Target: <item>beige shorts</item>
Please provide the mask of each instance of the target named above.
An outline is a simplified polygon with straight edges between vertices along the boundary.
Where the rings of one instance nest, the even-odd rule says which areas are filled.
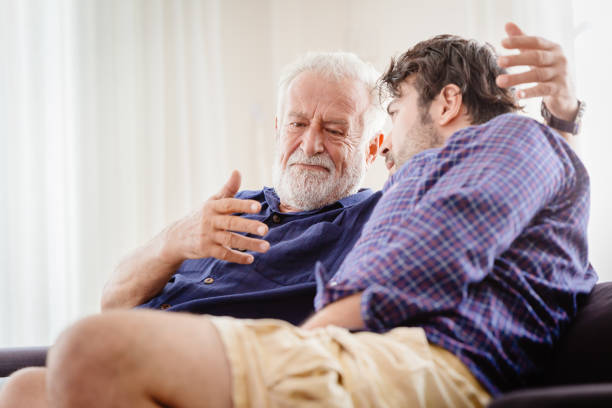
[[[352,333],[347,330],[333,326],[312,330],[304,330],[279,320],[247,320],[224,317],[209,317],[218,331],[225,346],[232,372],[232,396],[235,408],[250,407],[482,407],[490,401],[490,396],[462,363],[452,354],[427,342],[424,331],[419,328],[397,328],[384,334],[366,332]]]

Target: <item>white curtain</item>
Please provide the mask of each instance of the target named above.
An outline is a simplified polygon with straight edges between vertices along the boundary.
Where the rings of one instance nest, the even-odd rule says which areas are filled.
[[[98,311],[102,286],[121,257],[218,190],[233,167],[243,171],[243,188],[257,188],[270,183],[274,144],[275,82],[282,66],[307,50],[344,50],[354,51],[383,70],[391,57],[428,36],[446,32],[477,38],[499,45],[505,21],[515,21],[529,33],[547,36],[561,43],[573,64],[575,25],[571,0],[510,1],[476,0],[447,0],[435,2],[396,0],[258,0],[0,0],[0,309],[0,346],[49,344],[65,326],[78,317]],[[367,185],[379,189],[387,177],[383,163],[378,163],[365,180]],[[612,271],[612,261],[599,236],[598,262]],[[610,235],[609,217],[600,212],[592,224],[609,226],[600,236]],[[606,198],[594,193],[594,207],[606,206]],[[599,143],[592,130],[582,138],[595,146]],[[537,117],[537,100],[528,104],[528,113]],[[591,154],[591,163],[603,163],[605,158]],[[587,97],[593,107],[597,96]]]
[[[228,175],[223,82],[220,52],[220,10],[218,1],[148,1],[18,0],[0,2],[1,79],[0,164],[0,308],[0,345],[48,344],[67,323],[78,317],[98,310],[101,288],[120,257],[161,229],[167,221],[181,216],[219,187],[216,178]]]

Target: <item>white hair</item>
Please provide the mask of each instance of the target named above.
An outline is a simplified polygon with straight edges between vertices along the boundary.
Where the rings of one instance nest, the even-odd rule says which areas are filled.
[[[293,80],[300,74],[304,72],[315,72],[336,80],[351,78],[362,82],[368,91],[369,97],[369,106],[363,117],[363,129],[361,145],[370,140],[378,130],[384,126],[386,118],[386,113],[380,99],[377,84],[380,74],[373,65],[364,61],[352,53],[339,51],[337,52],[311,52],[304,55],[296,61],[286,66],[281,74],[278,87],[277,102],[277,116],[280,126],[282,122],[284,101],[289,87]]]

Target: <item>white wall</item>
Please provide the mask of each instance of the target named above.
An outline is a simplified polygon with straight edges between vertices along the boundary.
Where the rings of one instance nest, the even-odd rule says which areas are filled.
[[[610,111],[611,105],[609,98],[612,93],[612,86],[609,78],[612,71],[612,26],[609,19],[612,14],[612,2],[601,0],[574,0],[574,32],[576,36],[575,64],[576,68],[576,84],[579,97],[588,102],[582,135],[580,139],[579,150],[582,158],[590,173],[591,185],[591,216],[589,226],[589,240],[591,261],[602,280],[612,280],[612,136],[610,128]]]

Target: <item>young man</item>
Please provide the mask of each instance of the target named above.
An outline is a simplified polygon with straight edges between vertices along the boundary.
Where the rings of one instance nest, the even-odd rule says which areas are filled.
[[[591,288],[595,277],[587,262],[585,230],[589,186],[583,167],[564,141],[549,129],[530,120],[511,115],[501,115],[480,126],[470,126],[516,108],[508,93],[494,85],[499,71],[488,48],[454,37],[442,37],[418,44],[392,66],[384,78],[395,98],[389,108],[395,126],[384,152],[399,169],[385,187],[384,194],[356,246],[335,274],[318,267],[317,313],[301,329],[277,320],[244,320],[139,311],[113,312],[85,319],[63,334],[49,356],[47,382],[28,388],[40,406],[183,406],[481,406],[488,401],[490,395],[520,385],[543,365],[546,355],[575,311],[576,298]],[[370,330],[354,334],[344,328]]]

